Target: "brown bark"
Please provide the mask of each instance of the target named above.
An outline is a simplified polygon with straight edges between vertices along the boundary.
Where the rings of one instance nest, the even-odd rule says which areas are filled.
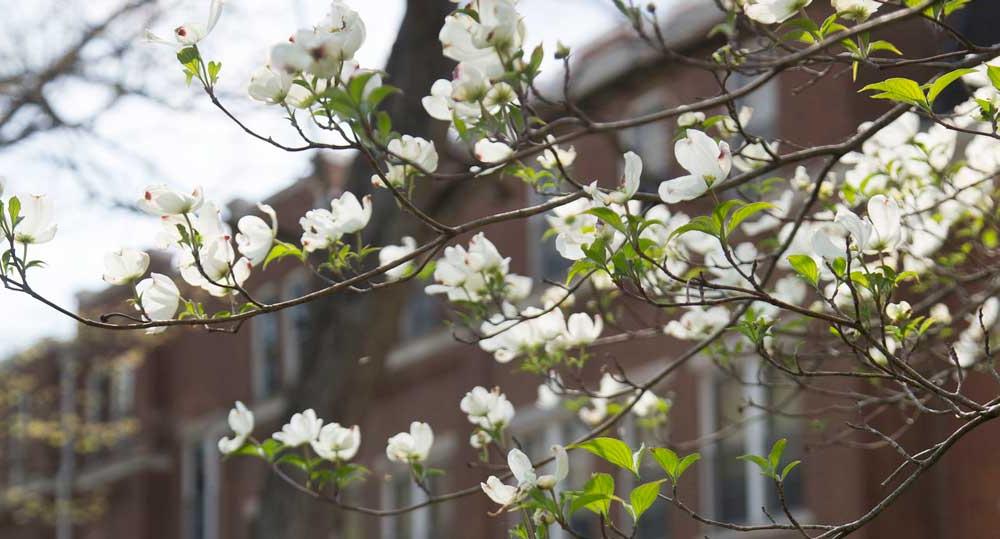
[[[324,417],[335,417],[342,423],[359,423],[383,369],[384,359],[396,342],[406,287],[400,286],[382,290],[374,294],[345,294],[309,304],[314,338],[305,345],[314,352],[303,358],[302,378],[298,388],[290,394],[290,411],[313,407]],[[437,36],[445,16],[455,6],[447,0],[410,0],[390,57],[385,69],[389,74],[388,82],[404,91],[386,103],[397,132],[435,139],[440,149],[446,125],[429,118],[420,102],[436,79],[448,76],[453,64],[443,56]],[[336,527],[338,516],[329,505],[309,500],[272,476],[261,494],[261,512],[254,535],[261,538],[327,536]],[[345,188],[359,195],[372,191],[376,210],[366,232],[367,243],[378,245],[396,241],[403,235],[421,236],[414,229],[419,225],[401,219],[390,193],[383,190],[373,192],[370,184],[371,168],[364,159],[357,159],[352,165]],[[368,358],[362,365],[360,358]]]

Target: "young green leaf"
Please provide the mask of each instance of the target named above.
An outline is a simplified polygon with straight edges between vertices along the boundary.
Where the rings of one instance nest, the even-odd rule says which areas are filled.
[[[816,287],[819,281],[819,269],[815,261],[811,256],[800,254],[788,256],[788,260],[794,270],[799,275]]]
[[[630,496],[633,517],[637,521],[653,504],[657,500],[663,480],[658,480],[651,482],[642,484],[631,491]]]
[[[651,450],[654,458],[675,485],[687,469],[701,458],[700,453],[693,453],[681,458],[673,451],[667,448],[655,448]]]
[[[599,437],[585,442],[576,446],[601,458],[614,465],[618,466],[635,474],[638,474],[632,452],[629,446],[620,440],[608,437]]]
[[[938,95],[951,84],[962,76],[975,71],[976,69],[968,68],[954,70],[939,77],[932,83],[930,85],[927,92],[927,100],[931,103],[933,103]]]
[[[742,222],[760,212],[774,207],[774,205],[769,202],[756,202],[744,206],[735,211],[729,219],[727,226],[727,231],[731,233],[737,229]]]
[[[861,92],[870,91],[877,91],[877,94],[870,96],[876,99],[885,99],[917,106],[926,109],[930,108],[923,91],[918,83],[909,79],[896,77],[877,83],[869,84],[860,90]]]
[[[595,473],[587,483],[584,488],[583,494],[573,501],[569,512],[574,513],[581,508],[585,508],[595,513],[601,514],[606,516],[609,513],[611,502],[614,496],[614,479],[610,474],[604,473]]]

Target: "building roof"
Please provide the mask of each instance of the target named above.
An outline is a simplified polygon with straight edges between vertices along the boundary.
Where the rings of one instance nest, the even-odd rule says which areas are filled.
[[[597,92],[629,72],[660,60],[662,56],[639,37],[631,27],[620,27],[615,30],[596,39],[571,56],[572,81],[570,89],[573,97],[578,99]],[[657,4],[657,15],[666,46],[672,49],[684,49],[704,40],[709,30],[725,19],[725,14],[710,0],[668,0]],[[561,99],[563,95],[563,69],[541,79],[539,87],[545,97]]]

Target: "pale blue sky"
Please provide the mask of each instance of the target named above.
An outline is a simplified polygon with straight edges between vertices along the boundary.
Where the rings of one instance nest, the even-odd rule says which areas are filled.
[[[93,129],[105,140],[98,145],[84,136],[42,136],[12,151],[0,152],[0,174],[8,180],[8,193],[49,193],[58,209],[60,230],[55,240],[34,250],[49,266],[35,271],[32,280],[35,289],[62,304],[73,307],[75,291],[102,289],[102,254],[122,246],[148,248],[157,227],[156,219],[93,204],[75,176],[85,177],[94,188],[122,201],[137,199],[146,184],[163,181],[182,189],[202,184],[207,197],[222,204],[235,197],[256,201],[282,188],[308,171],[308,156],[285,153],[247,137],[191,89],[185,89],[171,49],[137,42],[134,47],[153,47],[150,52],[163,62],[150,75],[155,88],[165,88],[166,106],[139,99],[128,100],[100,119]],[[263,62],[270,44],[283,40],[298,27],[319,20],[328,4],[322,0],[274,2],[231,0],[217,29],[203,45],[204,55],[224,62],[220,89],[251,126],[279,136],[289,135],[278,111],[253,103],[244,94],[250,71]],[[529,43],[545,42],[547,51],[553,51],[557,39],[577,48],[623,22],[608,0],[521,0],[520,9],[525,16]],[[3,318],[0,322],[0,357],[24,348],[45,336],[72,337],[76,323],[23,296],[0,289]],[[403,12],[403,0],[346,0],[364,17],[369,35],[357,58],[365,67],[383,66]],[[105,94],[84,84],[68,84],[60,88],[55,103],[71,115],[100,105]],[[168,34],[172,24],[203,19],[207,0],[184,0],[172,8],[157,31]],[[79,162],[101,167],[72,173],[46,164],[39,156],[79,158],[82,151],[88,155]],[[62,8],[86,16],[100,10],[101,1],[63,0],[55,2]],[[0,42],[0,52],[12,44]],[[11,59],[0,53],[0,63]]]

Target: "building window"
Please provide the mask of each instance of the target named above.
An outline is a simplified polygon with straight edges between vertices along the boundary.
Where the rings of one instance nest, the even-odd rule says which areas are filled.
[[[409,296],[405,305],[401,331],[404,339],[413,339],[424,336],[441,327],[442,315],[440,302],[437,297],[425,293],[422,285],[410,286]]]
[[[113,405],[112,401],[114,395],[112,379],[112,374],[107,368],[97,367],[90,370],[86,379],[86,401],[87,409],[86,416],[88,421],[92,423],[99,423],[111,421],[113,412]]]
[[[791,390],[782,388],[780,382],[771,383],[769,373],[754,360],[746,360],[736,374],[713,371],[703,382],[700,411],[702,435],[706,436],[728,429],[732,431],[704,449],[703,456],[707,465],[703,467],[707,513],[714,518],[722,521],[740,523],[759,523],[768,520],[760,509],[765,506],[771,515],[780,519],[782,511],[773,481],[761,475],[755,464],[737,459],[744,454],[767,455],[773,443],[782,437],[789,440],[782,460],[783,464],[801,457],[801,424],[792,418],[776,417],[759,407],[764,407],[792,411],[798,408],[797,398]],[[801,509],[803,504],[801,470],[795,470],[785,483],[786,499],[791,510]]]
[[[310,313],[309,304],[302,304],[282,311],[283,333],[283,343],[282,366],[284,374],[283,379],[285,385],[293,384],[298,380],[302,362],[308,352],[310,346],[316,345],[312,341],[313,328]],[[301,273],[296,273],[290,279],[285,288],[284,299],[289,300],[301,297],[309,291],[307,275]]]
[[[748,124],[743,126],[749,134],[766,138],[773,138],[778,135],[779,125],[779,114],[780,84],[779,80],[775,78],[762,85],[749,94],[738,99],[735,104],[738,111],[743,106],[753,108],[753,115]],[[730,91],[740,88],[753,81],[756,77],[738,73],[734,73],[727,86]]]
[[[25,482],[27,454],[25,440],[25,433],[30,415],[28,394],[19,391],[16,397],[16,402],[14,408],[14,415],[12,427],[8,441],[8,453],[7,457],[9,465],[8,486],[17,486]]]
[[[446,531],[450,528],[449,521],[441,512],[446,504],[435,504],[421,509],[383,519],[381,523],[382,535],[383,539],[428,539],[446,536]],[[426,495],[413,481],[407,472],[393,475],[383,486],[382,496],[385,507],[399,508],[408,506],[426,499]],[[440,478],[428,478],[428,486],[432,492],[443,492],[443,487],[439,483]]]
[[[132,415],[134,411],[135,391],[135,367],[131,365],[126,365],[115,366],[113,373],[111,402],[111,414],[114,419],[120,419],[128,417]]]
[[[254,395],[256,399],[260,400],[272,397],[276,395],[281,386],[279,365],[281,360],[280,335],[279,317],[274,312],[253,317],[252,326],[252,351]],[[262,302],[270,304],[279,301],[274,293],[259,293]]]
[[[183,508],[184,512],[182,521],[184,525],[186,539],[218,539],[218,509],[219,461],[213,438],[197,439],[186,447],[182,463],[184,470],[182,477]]]
[[[672,162],[673,148],[673,124],[669,121],[665,120],[645,124],[620,131],[619,137],[623,152],[632,151],[639,155],[643,162],[643,169],[640,190],[646,192],[655,192],[660,182],[668,178]],[[656,89],[643,94],[629,105],[628,117],[637,117],[659,112],[669,107],[668,95],[661,89]]]

